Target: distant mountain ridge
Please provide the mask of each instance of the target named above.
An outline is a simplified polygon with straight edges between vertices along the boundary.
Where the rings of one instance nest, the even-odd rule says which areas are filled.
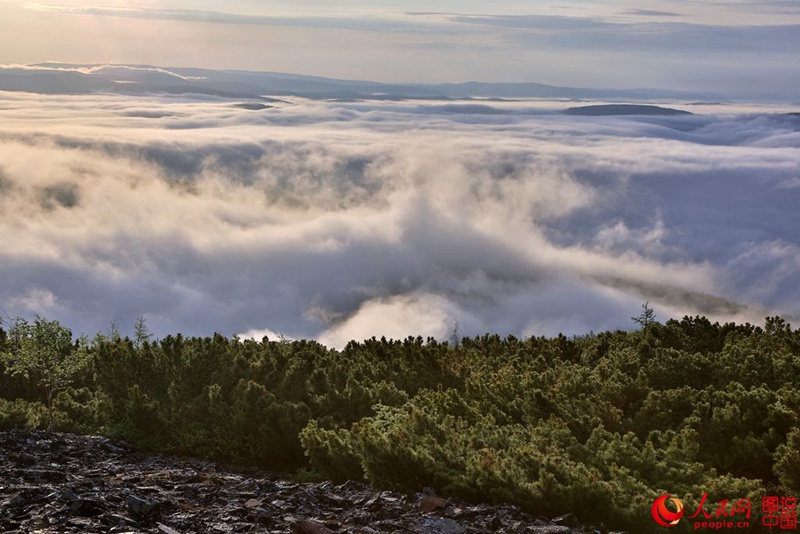
[[[321,99],[399,100],[408,99],[447,100],[501,98],[505,99],[526,98],[620,101],[644,101],[662,99],[727,101],[725,97],[719,94],[650,89],[602,89],[563,87],[534,83],[493,83],[479,82],[428,84],[398,84],[353,80],[344,80],[284,73],[188,68],[164,68],[147,65],[86,65],[62,63],[44,63],[23,67],[0,67],[0,90],[53,94],[79,94],[95,92],[134,93],[194,93],[224,97],[265,99],[264,96],[291,96]]]
[[[644,115],[661,116],[688,115],[692,115],[692,113],[686,111],[658,106],[648,105],[614,104],[609,104],[605,105],[595,105],[569,108],[563,111],[566,114],[571,115],[594,116]]]

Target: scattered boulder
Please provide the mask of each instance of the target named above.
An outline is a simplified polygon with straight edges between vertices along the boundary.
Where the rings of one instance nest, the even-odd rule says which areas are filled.
[[[149,499],[143,498],[136,495],[130,495],[127,500],[127,508],[129,512],[135,516],[142,517],[152,516],[158,507],[158,503]]]
[[[420,510],[424,512],[433,512],[440,509],[443,509],[450,503],[445,499],[437,496],[423,495],[419,505]]]

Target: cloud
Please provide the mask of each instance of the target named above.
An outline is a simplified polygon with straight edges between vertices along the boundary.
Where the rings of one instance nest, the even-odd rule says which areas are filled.
[[[229,100],[211,97],[86,95],[49,97],[4,93],[0,102],[0,232],[9,237],[0,250],[0,307],[13,316],[41,313],[91,335],[116,320],[124,331],[142,314],[155,333],[273,335],[314,338],[337,347],[354,337],[423,335],[447,338],[457,320],[465,336],[491,332],[520,335],[569,333],[628,327],[642,302],[649,300],[661,318],[704,312],[720,320],[743,319],[758,323],[767,312],[798,316],[798,215],[788,191],[800,171],[793,117],[738,112],[684,117],[574,117],[553,113],[553,104],[494,102],[500,114],[476,114],[473,108],[417,102],[323,102],[298,99],[259,111],[236,108]]]
[[[800,6],[793,0],[749,0],[742,2],[719,2],[719,5],[725,9],[760,14],[760,13],[769,12],[780,14],[789,14],[796,15],[800,14]]]
[[[506,35],[506,39],[527,46],[533,45],[569,49],[585,49],[624,52],[654,52],[673,54],[680,50],[703,56],[710,53],[730,55],[744,53],[752,54],[759,53],[794,54],[800,51],[800,24],[730,25],[717,25],[681,22],[612,22],[600,17],[574,17],[539,15],[458,15],[450,18],[453,22],[490,27],[500,27],[515,31]]]
[[[5,72],[23,71],[36,72],[73,72],[83,74],[100,74],[125,78],[128,73],[148,73],[164,75],[167,78],[174,78],[183,81],[197,80],[203,78],[182,75],[172,71],[158,67],[143,66],[113,65],[106,64],[102,65],[84,66],[63,64],[52,62],[45,62],[45,63],[34,65],[10,64],[0,64],[0,68]]]
[[[678,17],[685,16],[679,13],[663,11],[656,10],[640,9],[629,9],[624,11],[624,14],[635,15],[639,16],[660,17]]]
[[[82,6],[42,3],[33,3],[25,5],[29,9],[40,11],[70,14],[151,20],[160,20],[220,24],[321,28],[333,28],[370,31],[418,31],[427,24],[422,23],[408,23],[398,19],[363,17],[359,18],[310,16],[278,16],[232,13],[206,10],[96,6]]]
[[[379,335],[395,339],[404,339],[410,335],[443,339],[447,337],[448,329],[453,330],[452,316],[459,312],[448,300],[440,296],[427,294],[417,295],[412,294],[393,297],[386,299],[375,299],[365,302],[355,313],[320,336],[320,342],[329,346],[342,347],[352,340],[360,340]]]
[[[380,16],[311,16],[307,14],[283,16],[205,10],[103,6],[87,6],[41,3],[25,4],[27,9],[52,13],[105,17],[248,26],[269,26],[293,28],[330,29],[414,34],[417,38],[423,34],[452,35],[465,34],[477,36],[474,25],[497,33],[488,41],[480,39],[487,46],[498,39],[504,42],[572,49],[579,49],[635,52],[652,51],[674,54],[676,50],[688,50],[701,54],[777,53],[792,54],[800,50],[800,25],[788,18],[777,24],[772,18],[768,23],[709,24],[701,19],[678,22],[657,22],[624,21],[589,11],[583,16],[568,16],[548,14],[481,14],[426,12],[384,13]],[[731,8],[750,12],[769,9],[788,14],[800,14],[796,6],[780,2],[764,2],[756,4],[729,3]],[[660,19],[684,17],[678,12],[642,9],[627,9],[624,14]],[[431,45],[448,44],[435,39]]]
[[[461,23],[531,30],[547,30],[586,31],[590,30],[619,28],[623,25],[606,22],[602,18],[589,17],[574,17],[551,15],[452,15],[451,20]]]

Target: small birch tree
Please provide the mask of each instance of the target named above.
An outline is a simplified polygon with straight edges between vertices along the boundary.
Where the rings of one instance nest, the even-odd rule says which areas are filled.
[[[85,362],[85,347],[78,347],[73,343],[71,331],[56,321],[48,321],[38,315],[32,324],[20,317],[9,322],[7,350],[0,355],[6,363],[7,370],[11,375],[23,377],[44,393],[48,414],[47,432],[51,432],[54,424],[54,400],[57,394],[68,386]]]

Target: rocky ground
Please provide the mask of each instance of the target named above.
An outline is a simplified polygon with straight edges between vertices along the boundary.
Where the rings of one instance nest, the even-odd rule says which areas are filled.
[[[27,533],[248,533],[252,532],[281,534],[370,533],[464,534],[469,533],[602,533],[606,529],[577,526],[571,516],[553,519],[531,517],[512,506],[473,505],[425,494],[379,491],[358,483],[297,483],[263,471],[230,469],[208,461],[139,453],[123,442],[114,442],[106,438],[32,432],[0,432],[0,531]]]

